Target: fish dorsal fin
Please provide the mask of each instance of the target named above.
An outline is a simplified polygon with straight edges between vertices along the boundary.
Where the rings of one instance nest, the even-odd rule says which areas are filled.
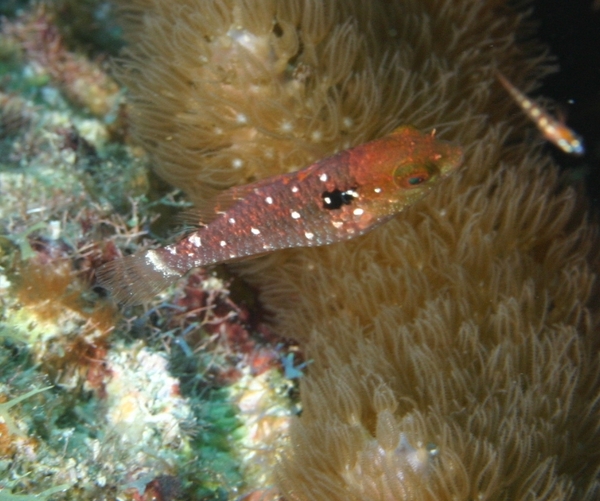
[[[216,190],[214,195],[190,208],[183,211],[176,216],[177,223],[187,228],[196,228],[206,226],[219,216],[227,212],[233,206],[248,195],[253,190],[259,187],[271,183],[270,178],[245,185],[235,186],[228,189],[221,191]]]

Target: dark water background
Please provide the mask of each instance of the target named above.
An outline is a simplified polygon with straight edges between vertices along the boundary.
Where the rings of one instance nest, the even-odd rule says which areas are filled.
[[[566,112],[567,123],[585,139],[586,155],[579,158],[564,154],[550,145],[547,146],[561,166],[572,170],[573,176],[582,180],[591,199],[597,214],[600,214],[600,1],[588,0],[533,0],[533,16],[539,23],[539,38],[550,47],[552,54],[556,56],[560,71],[546,78],[543,85],[539,90],[539,95],[551,98],[562,105]]]

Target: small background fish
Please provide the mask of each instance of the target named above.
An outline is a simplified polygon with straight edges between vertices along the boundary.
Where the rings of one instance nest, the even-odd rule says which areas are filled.
[[[402,126],[383,138],[340,152],[299,171],[270,178],[244,186],[231,188],[215,198],[210,222],[204,213],[204,225],[175,243],[158,249],[144,251],[106,264],[96,270],[99,283],[109,289],[119,301],[131,304],[146,301],[193,268],[254,256],[280,249],[326,245],[356,237],[370,231],[422,197],[435,183],[457,168],[463,159],[460,147],[438,140],[432,134],[423,134],[410,126]]]
[[[563,123],[553,117],[534,101],[529,98],[518,90],[515,86],[511,84],[505,76],[498,72],[496,72],[497,77],[500,82],[530,119],[534,122],[545,138],[566,153],[579,156],[583,155],[585,151],[582,138]]]

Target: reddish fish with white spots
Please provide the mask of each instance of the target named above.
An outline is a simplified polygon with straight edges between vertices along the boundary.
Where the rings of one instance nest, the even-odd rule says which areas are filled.
[[[109,289],[123,303],[134,304],[148,300],[192,269],[287,248],[327,245],[356,237],[370,231],[425,195],[435,183],[455,170],[462,162],[461,148],[436,139],[433,134],[423,134],[410,126],[402,126],[383,138],[335,154],[297,172],[277,176],[244,186],[234,187],[217,196],[215,202],[215,219],[173,244],[153,250],[147,250],[105,264],[96,271],[99,283]]]

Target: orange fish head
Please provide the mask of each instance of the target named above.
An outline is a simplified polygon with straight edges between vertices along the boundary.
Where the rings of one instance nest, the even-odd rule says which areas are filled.
[[[559,133],[554,141],[558,147],[566,153],[581,156],[585,154],[585,150],[582,137],[577,134],[572,130],[565,126],[563,126],[559,129]]]
[[[390,135],[368,144],[362,154],[361,164],[357,171],[357,177],[363,199],[363,204],[370,205],[369,209],[379,215],[389,215],[400,211],[423,196],[439,181],[457,169],[462,164],[463,154],[460,147],[435,138],[434,134],[424,134],[409,126],[402,126],[393,131]]]

